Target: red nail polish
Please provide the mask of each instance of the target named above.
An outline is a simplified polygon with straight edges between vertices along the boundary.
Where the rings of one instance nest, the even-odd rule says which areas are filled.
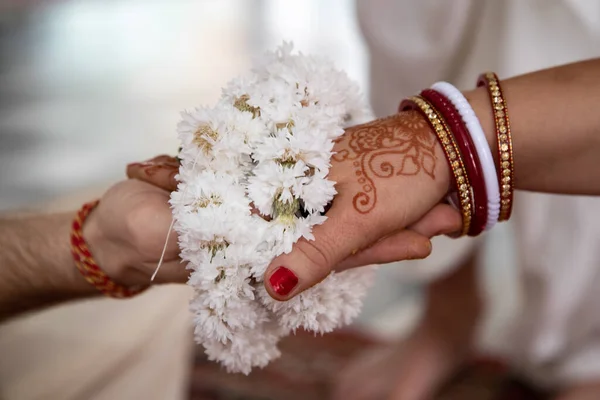
[[[269,279],[270,284],[275,292],[280,295],[284,296],[290,293],[298,283],[298,277],[290,270],[283,266],[280,266],[271,276]]]

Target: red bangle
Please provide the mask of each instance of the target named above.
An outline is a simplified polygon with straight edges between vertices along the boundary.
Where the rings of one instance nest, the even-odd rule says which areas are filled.
[[[88,216],[94,208],[98,205],[99,201],[95,201],[83,205],[73,221],[70,240],[71,242],[71,252],[77,268],[87,281],[105,295],[116,298],[129,298],[142,292],[148,287],[134,287],[130,288],[119,284],[115,282],[96,264],[83,236],[82,230],[83,224]]]
[[[482,166],[474,144],[465,124],[457,110],[453,105],[445,96],[434,90],[430,89],[426,89],[421,92],[421,96],[431,103],[439,112],[446,122],[455,138],[457,144],[461,153],[467,174],[473,191],[474,208],[473,219],[469,231],[469,236],[477,236],[482,233],[486,225],[487,220],[488,202]]]

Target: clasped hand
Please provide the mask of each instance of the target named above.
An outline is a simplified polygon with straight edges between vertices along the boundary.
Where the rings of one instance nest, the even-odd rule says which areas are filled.
[[[265,277],[266,288],[275,299],[286,300],[324,279],[330,272],[368,265],[428,257],[431,251],[430,237],[457,232],[461,226],[461,215],[448,205],[440,203],[449,188],[449,170],[435,136],[426,123],[416,112],[403,112],[390,117],[348,129],[335,145],[329,179],[336,182],[337,195],[327,214],[329,220],[314,229],[315,241],[300,240],[289,254],[281,255],[270,264]],[[128,180],[116,184],[103,196],[97,209],[91,214],[84,232],[98,263],[118,282],[128,285],[148,284],[161,256],[172,218],[168,202],[169,192],[176,189],[177,159],[167,156],[158,156],[146,162],[131,164],[127,167]],[[185,282],[189,273],[180,261],[176,235],[173,231],[165,249],[164,261],[155,282]],[[276,293],[268,279],[279,266],[284,266],[298,277],[298,284],[287,294]]]

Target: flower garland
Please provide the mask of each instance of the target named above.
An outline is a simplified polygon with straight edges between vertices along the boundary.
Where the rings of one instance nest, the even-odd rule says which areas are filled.
[[[344,127],[368,121],[372,116],[355,83],[328,61],[300,54],[292,54],[292,45],[285,43],[275,51],[267,53],[251,72],[231,81],[224,90],[218,104],[211,108],[202,107],[183,114],[178,129],[181,146],[178,190],[172,193],[171,200],[182,257],[192,271],[188,283],[194,288],[195,296],[190,306],[194,316],[196,341],[203,345],[209,358],[220,362],[230,372],[249,373],[253,367],[263,367],[280,355],[276,345],[281,337],[300,328],[323,333],[350,322],[359,313],[366,290],[371,281],[372,269],[366,268],[331,274],[319,284],[286,302],[275,301],[267,294],[262,282],[267,266],[277,256],[291,251],[293,244],[301,238],[313,241],[312,228],[325,221],[324,210],[336,193],[334,182],[327,179],[334,140],[344,133]]]

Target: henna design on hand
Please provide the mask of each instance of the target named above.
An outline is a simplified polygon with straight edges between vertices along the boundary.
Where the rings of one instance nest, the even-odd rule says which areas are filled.
[[[338,143],[346,142],[345,147],[333,156],[332,160],[337,162],[352,161],[358,183],[361,184],[361,190],[353,197],[353,206],[359,213],[367,214],[374,208],[377,202],[377,190],[375,182],[378,178],[382,179],[391,178],[395,176],[414,176],[422,172],[434,179],[437,158],[435,154],[436,138],[425,121],[418,112],[409,111],[365,124],[351,129],[340,139]]]
[[[158,173],[164,171],[168,172],[169,174],[168,178],[173,180],[177,174],[179,169],[180,163],[178,159],[174,157],[165,155],[161,155],[140,163],[133,163],[128,165],[128,170],[133,169],[137,170],[137,174],[142,174],[151,179]]]
[[[172,174],[175,175],[178,171],[180,164],[177,158],[165,155],[161,155],[142,163],[137,164],[147,176],[151,177],[160,171],[165,170],[173,171]]]

